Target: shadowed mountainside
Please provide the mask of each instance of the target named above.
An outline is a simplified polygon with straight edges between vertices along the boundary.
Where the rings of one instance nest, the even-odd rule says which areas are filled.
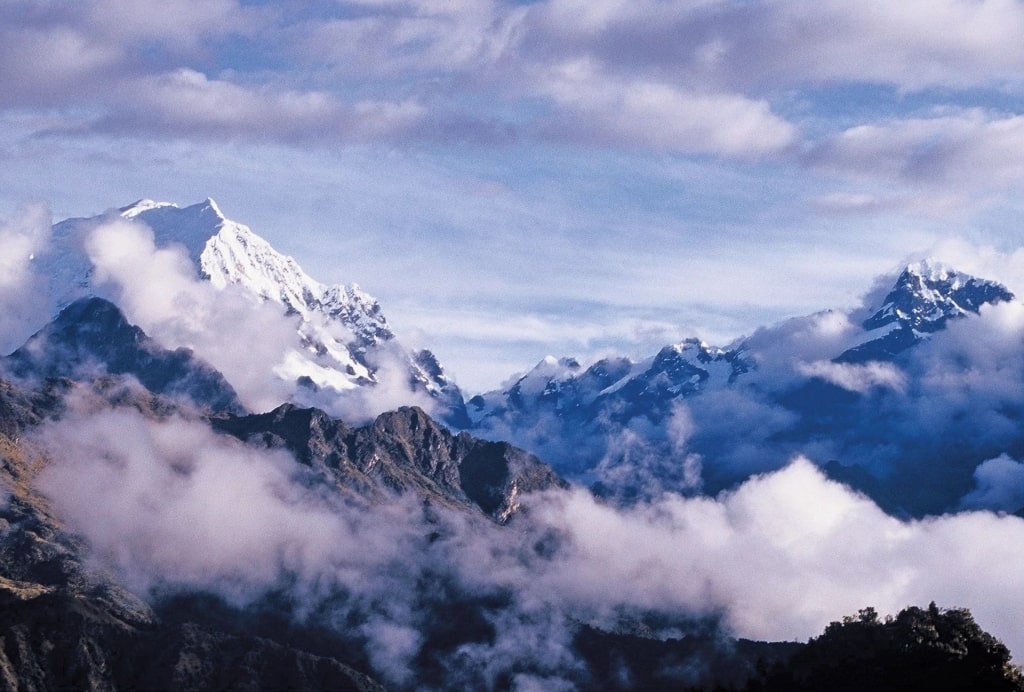
[[[252,444],[290,450],[298,460],[331,478],[339,490],[379,499],[384,493],[414,492],[427,501],[462,509],[478,509],[500,523],[505,522],[519,509],[518,498],[526,493],[567,486],[553,471],[534,456],[503,442],[491,442],[477,439],[464,432],[454,435],[416,407],[403,407],[396,411],[382,414],[370,425],[352,429],[319,410],[299,408],[287,403],[268,413],[210,419],[213,427]]]

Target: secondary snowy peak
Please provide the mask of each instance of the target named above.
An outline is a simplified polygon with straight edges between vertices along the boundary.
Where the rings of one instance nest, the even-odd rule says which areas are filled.
[[[983,305],[1014,300],[1014,294],[1001,284],[959,272],[946,264],[930,258],[906,266],[900,273],[879,307],[861,324],[865,331],[857,345],[851,347],[835,358],[836,362],[862,363],[891,360],[931,335],[945,328],[949,320],[979,313]]]
[[[1001,284],[964,274],[939,261],[930,258],[908,265],[900,274],[891,290],[886,296],[880,308],[862,324],[866,330],[879,329],[890,325],[912,329],[918,332],[933,332],[943,328],[949,319],[979,312],[982,305],[1012,300],[1015,296]]]
[[[673,400],[695,394],[707,389],[726,386],[751,368],[740,350],[715,348],[695,337],[662,348],[655,356],[638,363],[624,357],[602,359],[584,369],[576,359],[547,357],[505,391],[497,391],[476,397],[468,402],[471,414],[477,421],[511,414],[520,417],[550,411],[563,418],[581,417],[585,418],[648,415],[653,419],[661,416]]]

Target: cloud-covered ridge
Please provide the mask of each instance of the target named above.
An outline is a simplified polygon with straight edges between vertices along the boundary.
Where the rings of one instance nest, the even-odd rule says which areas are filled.
[[[931,600],[970,607],[981,624],[1016,650],[1024,645],[1024,631],[1005,605],[1021,597],[1024,520],[980,511],[910,522],[889,517],[868,499],[829,479],[804,458],[713,498],[666,497],[624,509],[599,501],[581,488],[524,497],[525,513],[506,529],[439,508],[429,511],[400,498],[374,505],[350,505],[283,452],[257,450],[210,431],[204,423],[176,418],[155,421],[131,410],[77,410],[59,422],[48,423],[35,434],[52,459],[38,481],[70,526],[89,540],[96,558],[140,592],[155,595],[181,589],[210,589],[241,606],[284,586],[306,616],[315,612],[333,622],[355,622],[376,673],[400,688],[413,685],[431,645],[431,608],[445,606],[431,590],[444,583],[444,598],[484,599],[495,638],[470,639],[443,661],[449,683],[488,684],[519,671],[571,685],[586,681],[586,667],[571,643],[579,621],[613,629],[625,619],[651,617],[682,626],[700,617],[718,618],[732,635],[763,639],[804,639],[819,632],[832,618],[870,604],[884,612]],[[1000,565],[999,569],[977,571],[977,564]]]

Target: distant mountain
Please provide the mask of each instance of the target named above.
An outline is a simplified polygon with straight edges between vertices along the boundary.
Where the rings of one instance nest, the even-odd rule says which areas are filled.
[[[36,259],[41,273],[49,276],[52,304],[58,308],[93,292],[93,269],[83,249],[84,239],[93,228],[116,217],[141,223],[152,229],[157,248],[177,244],[184,247],[198,274],[220,289],[230,285],[243,290],[260,300],[279,304],[284,312],[298,316],[298,337],[301,344],[295,356],[275,367],[276,374],[321,392],[338,394],[379,384],[381,360],[403,362],[410,392],[423,392],[437,401],[445,419],[455,424],[467,423],[461,390],[447,376],[437,358],[428,351],[409,351],[399,344],[376,300],[356,285],[325,285],[308,276],[294,259],[279,252],[247,226],[226,218],[213,200],[208,200],[182,209],[173,204],[143,200],[106,215],[65,220],[53,226],[53,249]]]
[[[62,310],[55,320],[34,335],[21,347],[5,358],[0,359],[0,366],[13,377],[34,379],[61,378],[90,383],[105,376],[131,376],[152,393],[173,398],[185,397],[198,407],[216,412],[240,412],[242,407],[233,388],[218,371],[196,358],[190,350],[183,348],[169,350],[161,347],[136,326],[129,324],[117,306],[101,298],[92,297],[77,300]]]
[[[574,359],[549,357],[505,388],[473,397],[466,405],[478,434],[507,439],[542,456],[562,474],[624,499],[665,491],[716,492],[756,473],[779,467],[799,453],[820,461],[830,474],[865,491],[890,510],[916,513],[945,510],[970,488],[976,465],[1005,451],[986,434],[958,436],[956,426],[944,427],[924,440],[908,441],[919,430],[914,422],[894,430],[897,421],[923,410],[917,402],[900,403],[900,396],[918,396],[918,346],[940,337],[950,323],[977,318],[985,307],[1013,300],[1013,293],[998,283],[970,276],[932,259],[905,266],[877,301],[853,312],[829,311],[767,327],[724,347],[713,347],[694,337],[665,347],[645,361],[607,357],[586,368]],[[942,472],[911,480],[927,454],[949,457],[955,451],[956,461],[942,466]],[[890,462],[904,465],[906,473],[884,469]],[[1003,416],[1017,410],[1006,404]]]
[[[714,348],[694,337],[663,348],[654,357],[636,363],[625,357],[604,358],[584,370],[575,359],[547,357],[507,389],[476,396],[468,402],[467,409],[475,422],[481,423],[490,418],[510,419],[540,415],[552,415],[563,419],[586,420],[602,417],[623,421],[639,416],[655,419],[664,415],[672,400],[694,395],[706,390],[728,386],[753,366],[744,358],[742,346],[726,349]]]
[[[949,320],[979,313],[982,306],[1013,300],[1014,295],[1000,284],[958,272],[951,267],[933,259],[928,259],[909,265],[902,271],[881,305],[861,325],[867,333],[867,340],[839,355],[835,361],[857,363],[890,359],[933,333],[944,329]]]
[[[664,347],[653,357],[638,363],[623,357],[602,359],[585,369],[575,359],[549,356],[505,390],[498,390],[473,397],[468,403],[469,414],[477,424],[491,417],[509,418],[541,411],[555,416],[591,419],[603,416],[622,421],[643,416],[655,421],[669,411],[671,402],[732,385],[757,366],[744,339],[725,347],[713,347],[697,338],[692,338]],[[929,259],[906,266],[882,302],[862,324],[863,332],[854,338],[857,344],[834,357],[837,362],[866,362],[870,360],[888,360],[935,332],[942,330],[949,320],[980,312],[981,306],[1013,300],[1014,295],[1002,285],[960,273],[939,262]]]

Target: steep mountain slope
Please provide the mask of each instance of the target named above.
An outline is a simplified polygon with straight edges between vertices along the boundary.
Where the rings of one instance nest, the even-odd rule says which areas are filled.
[[[903,270],[879,307],[861,325],[865,331],[864,341],[837,356],[836,362],[862,363],[877,360],[889,360],[934,333],[944,329],[949,321],[980,312],[981,306],[1014,300],[1014,295],[1000,284],[961,273],[951,267],[933,259],[927,259],[909,265]]]
[[[376,300],[355,285],[324,285],[307,275],[293,258],[283,255],[245,225],[226,218],[212,199],[186,207],[144,200],[106,215],[62,221],[54,226],[52,248],[35,260],[40,272],[50,277],[51,300],[55,310],[95,290],[94,270],[85,250],[87,237],[97,227],[119,219],[143,224],[152,230],[157,247],[183,246],[197,273],[217,288],[236,287],[256,300],[279,304],[282,311],[298,317],[298,333],[295,348],[281,362],[273,364],[273,374],[331,397],[379,384],[386,368],[398,366],[410,392],[421,392],[434,399],[445,418],[458,425],[466,422],[462,394],[430,351],[409,351],[399,344]]]
[[[500,523],[506,522],[519,508],[519,497],[530,492],[565,487],[565,482],[535,457],[506,443],[478,440],[463,432],[455,436],[436,423],[419,408],[407,407],[380,415],[371,425],[354,429],[318,410],[283,405],[272,412],[240,417],[216,418],[211,421],[214,426],[252,444],[287,448],[302,463],[312,467],[325,476],[342,492],[379,499],[391,494],[415,493],[426,501],[455,509],[481,511]]]
[[[222,624],[201,617],[181,618],[147,604],[90,563],[88,543],[65,529],[48,500],[35,489],[34,478],[49,461],[27,440],[40,420],[61,412],[60,393],[31,390],[0,380],[0,643],[0,688],[14,690],[82,689],[101,690],[132,689],[221,689],[238,686],[254,689],[317,689],[380,690],[378,683],[334,658],[316,655],[270,639],[222,631]]]
[[[80,383],[80,389],[100,394],[99,401],[122,396],[128,404],[167,414],[176,411],[178,402],[210,414],[213,427],[260,446],[285,448],[303,464],[313,467],[341,492],[366,499],[382,499],[391,495],[413,492],[427,501],[462,510],[481,511],[502,523],[518,510],[518,499],[522,494],[566,485],[555,473],[535,457],[506,443],[481,441],[464,432],[454,436],[417,406],[382,414],[369,426],[353,429],[321,410],[285,404],[266,414],[244,415],[235,393],[220,373],[184,349],[170,351],[159,346],[138,327],[130,324],[114,303],[93,296],[73,302],[22,347],[0,361],[0,371],[23,382],[32,392],[48,386],[54,391],[48,398],[20,396],[0,400],[0,411],[28,426],[44,417],[28,405],[37,399],[49,402],[48,414],[58,413],[62,407],[61,391]],[[136,380],[143,390],[131,391]]]
[[[0,360],[0,364],[14,377],[32,379],[61,378],[91,382],[105,375],[132,376],[152,393],[174,398],[185,397],[197,406],[219,412],[242,411],[237,395],[221,374],[195,357],[189,350],[182,348],[172,351],[162,348],[136,326],[130,325],[117,307],[103,298],[81,298],[63,309],[54,321],[31,337],[22,347]]]

